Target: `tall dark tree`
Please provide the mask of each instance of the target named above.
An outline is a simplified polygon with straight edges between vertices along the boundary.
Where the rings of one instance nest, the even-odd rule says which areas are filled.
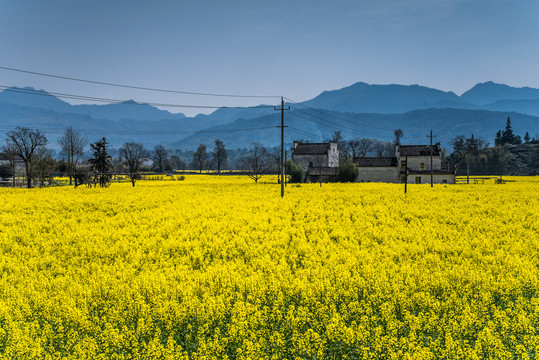
[[[172,170],[177,169],[187,169],[187,165],[188,166],[180,157],[176,155],[171,155],[169,161]]]
[[[523,139],[525,143],[529,143],[531,139],[531,138],[528,132],[526,132]]]
[[[207,163],[208,157],[206,145],[202,144],[201,143],[194,154],[193,152],[193,162],[197,165],[199,169],[199,173],[202,173],[202,171]]]
[[[32,187],[32,182],[34,174],[33,169],[33,165],[36,154],[40,149],[45,147],[48,142],[44,134],[39,130],[34,130],[23,127],[16,127],[16,129],[8,132],[6,136],[6,147],[10,149],[24,162],[28,188]]]
[[[156,145],[154,148],[153,152],[153,156],[152,158],[158,167],[159,173],[163,173],[164,164],[168,157],[168,153],[164,147],[164,146],[160,145]]]
[[[228,156],[224,143],[220,139],[216,139],[215,142],[215,147],[213,151],[213,160],[217,168],[217,172],[220,173],[222,167],[225,166],[228,158]]]
[[[336,130],[335,130],[332,136],[331,142],[338,142],[342,140],[343,140],[342,131]]]
[[[244,157],[241,161],[241,165],[243,169],[248,171],[248,176],[256,182],[261,178],[264,173],[266,173],[271,166],[272,162],[271,158],[268,153],[267,149],[259,143],[251,143],[248,155]]]
[[[400,144],[400,141],[401,139],[404,135],[403,130],[399,128],[394,131],[395,140],[394,141],[395,144]]]
[[[495,146],[499,146],[502,145],[502,131],[500,130],[498,130],[497,134],[496,132],[495,140],[494,142]]]
[[[508,116],[506,123],[505,129],[504,130],[500,132],[500,131],[496,134],[495,145],[514,145],[521,144],[523,139],[519,136],[514,134],[511,124],[510,116],[509,118]]]
[[[94,186],[107,187],[109,186],[112,178],[112,171],[114,167],[112,163],[112,159],[107,150],[108,150],[109,145],[107,142],[105,136],[103,138],[94,143],[91,143],[90,145],[92,149],[92,157],[88,161],[90,165],[93,174],[93,178]]]
[[[128,142],[123,144],[119,151],[119,158],[124,164],[126,168],[133,187],[135,186],[135,182],[140,178],[139,172],[140,168],[144,162],[150,159],[150,154],[141,143]]]
[[[73,130],[72,127],[68,127],[65,131],[63,136],[58,139],[58,143],[62,149],[61,153],[63,158],[66,162],[68,175],[69,175],[69,184],[72,185],[73,176],[74,176],[79,158],[83,156],[84,147],[88,144],[88,140],[78,132]]]

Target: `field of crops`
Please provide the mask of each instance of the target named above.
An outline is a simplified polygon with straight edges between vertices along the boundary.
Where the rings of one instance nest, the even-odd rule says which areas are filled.
[[[507,184],[435,185],[409,185],[407,195],[398,184],[316,184],[288,185],[284,200],[274,176],[256,184],[246,177],[189,175],[182,181],[139,181],[134,189],[129,183],[112,184],[110,188],[62,187],[38,189],[0,189],[0,358],[79,359],[423,359],[539,358],[539,178],[511,178]]]

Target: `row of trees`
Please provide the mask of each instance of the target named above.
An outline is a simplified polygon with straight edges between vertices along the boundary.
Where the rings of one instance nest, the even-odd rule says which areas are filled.
[[[55,173],[65,173],[69,178],[69,184],[77,186],[84,183],[104,187],[110,183],[115,167],[112,157],[109,152],[111,146],[104,137],[96,142],[90,144],[91,154],[90,158],[84,159],[84,150],[88,144],[88,140],[78,132],[69,127],[57,141],[61,149],[59,162],[54,159],[51,150],[47,148],[48,140],[41,130],[18,127],[7,133],[2,151],[9,164],[9,173],[3,170],[2,177],[11,176],[15,186],[15,169],[18,162],[23,162],[27,188],[36,183],[41,186],[50,181]],[[152,160],[161,173],[169,161],[166,151],[163,146],[159,145],[154,148],[153,154],[146,150],[142,144],[133,142],[125,142],[118,152],[117,173],[124,173],[128,175],[133,185],[139,177],[139,173],[144,162]]]
[[[446,160],[451,163],[455,171],[461,171],[468,175],[492,174],[501,175],[505,174],[522,175],[536,175],[539,171],[539,152],[533,150],[538,142],[537,140],[530,137],[528,131],[524,136],[524,145],[521,137],[513,132],[510,118],[507,118],[505,129],[498,131],[495,137],[494,147],[490,147],[487,141],[472,135],[468,138],[462,135],[456,137],[452,139],[452,153],[448,156]],[[532,151],[527,151],[529,147]]]

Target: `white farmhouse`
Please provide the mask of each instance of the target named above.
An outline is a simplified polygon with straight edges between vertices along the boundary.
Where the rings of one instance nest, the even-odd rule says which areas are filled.
[[[355,158],[354,161],[359,167],[359,171],[358,182],[386,182],[395,183],[404,182],[406,178],[406,165],[408,169],[408,174],[407,179],[408,183],[430,183],[431,171],[431,149],[429,145],[396,145],[396,157],[369,157]],[[433,183],[442,184],[455,184],[455,174],[453,171],[442,169],[441,150],[439,143],[432,146],[432,163]]]
[[[319,143],[304,143],[295,141],[292,150],[292,158],[293,162],[302,166],[306,171],[306,182],[316,182],[320,181],[327,182],[332,177],[337,175],[339,163],[339,151],[337,142]]]

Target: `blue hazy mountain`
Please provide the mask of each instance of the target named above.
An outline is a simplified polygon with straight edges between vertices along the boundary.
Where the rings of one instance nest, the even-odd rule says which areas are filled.
[[[313,99],[303,103],[311,107],[344,112],[365,113],[402,113],[417,109],[436,107],[459,106],[462,100],[453,92],[446,92],[418,85],[371,85],[361,82],[359,82],[342,89],[330,91],[325,91]]]
[[[285,142],[290,145],[295,139],[316,142],[330,139],[335,129],[341,129],[344,138],[365,137],[392,142],[394,129],[401,128],[404,133],[403,143],[428,143],[427,135],[430,128],[438,137],[434,140],[449,148],[451,138],[464,134],[468,136],[472,134],[483,138],[492,143],[496,132],[504,127],[507,117],[510,116],[515,133],[520,134],[539,130],[539,117],[523,114],[478,110],[456,109],[438,109],[434,108],[415,110],[401,114],[368,114],[346,113],[323,110],[316,111],[302,108],[301,111],[293,110],[286,115],[286,123],[288,127],[285,133]],[[280,130],[274,126],[280,123],[280,114],[273,114],[251,119],[240,119],[228,124],[217,126],[203,130],[171,144],[171,147],[187,150],[196,148],[200,144],[205,144],[211,148],[214,140],[218,137],[230,148],[245,148],[252,142],[261,142],[264,146],[273,147],[280,143]]]
[[[115,120],[124,120],[126,119],[144,121],[151,121],[168,120],[185,118],[185,115],[181,113],[173,114],[168,111],[162,110],[150,105],[129,100],[124,102],[102,105],[77,105],[73,107],[72,112],[87,115],[96,118]]]
[[[499,84],[492,82],[486,82],[484,83],[480,83],[476,85],[471,89],[462,94],[460,98],[462,101],[478,105],[486,105],[495,103],[504,100],[504,101],[511,100],[539,100],[539,89],[524,87],[519,88],[513,87],[503,84]]]
[[[416,85],[370,85],[363,83],[357,83],[339,90],[325,91],[313,99],[300,104],[290,103],[292,111],[286,112],[287,142],[297,139],[318,141],[330,138],[334,130],[341,130],[346,139],[355,136],[392,140],[394,128],[402,128],[412,142],[426,142],[426,131],[431,128],[441,136],[437,139],[448,145],[450,138],[461,134],[481,136],[492,142],[496,131],[504,127],[507,117],[511,116],[513,127],[516,133],[522,135],[527,131],[534,137],[539,131],[539,101],[535,94],[539,94],[538,89],[512,87],[491,83],[478,84],[460,97],[451,92],[447,92]],[[138,141],[149,147],[159,144],[169,145],[174,148],[193,149],[201,143],[211,145],[216,138],[221,138],[229,148],[246,148],[254,140],[269,146],[278,144],[280,113],[271,106],[244,108],[221,108],[208,115],[200,114],[194,117],[186,117],[182,114],[174,114],[147,104],[140,104],[133,101],[103,105],[72,105],[43,90],[28,88],[11,88],[0,93],[0,137],[15,126],[24,126],[44,130],[52,147],[57,147],[56,139],[68,125],[79,130],[92,141],[105,135],[114,146],[119,146],[126,141]],[[262,130],[245,130],[261,127],[267,128]]]
[[[12,87],[0,92],[0,102],[18,105],[25,107],[43,109],[59,112],[68,112],[73,107],[69,103],[65,102],[43,90],[37,90],[31,87],[26,87],[22,88],[16,87]]]

